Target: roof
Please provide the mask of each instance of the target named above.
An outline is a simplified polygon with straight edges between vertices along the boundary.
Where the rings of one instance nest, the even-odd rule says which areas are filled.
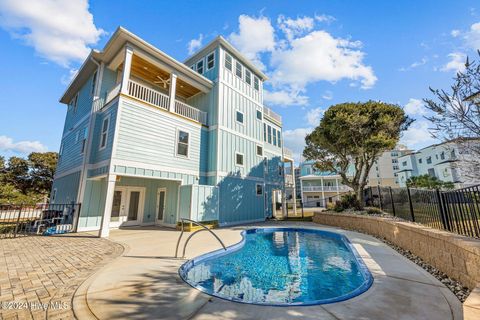
[[[221,45],[229,51],[234,54],[236,58],[249,68],[251,71],[255,73],[261,77],[262,81],[268,80],[268,77],[257,67],[238,50],[223,37],[222,36],[218,36],[206,45],[200,49],[184,61],[185,65],[189,65],[196,60],[196,57],[205,55],[214,49],[217,45]]]
[[[127,43],[167,63],[186,76],[193,79],[200,84],[209,88],[213,88],[213,82],[185,65],[157,48],[126,29],[120,26],[114,33],[101,51],[96,50],[92,50],[80,68],[77,74],[73,79],[60,99],[61,103],[69,103],[75,94],[85,82],[93,71],[97,68],[97,63],[102,62],[109,63]]]

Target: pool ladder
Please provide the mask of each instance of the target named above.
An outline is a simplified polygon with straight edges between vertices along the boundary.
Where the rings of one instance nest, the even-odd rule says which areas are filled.
[[[178,256],[178,250],[184,231],[184,226],[185,222],[193,223],[194,224],[201,227],[203,229],[200,229],[192,233],[187,239],[184,245],[183,249],[182,258],[185,258],[186,247],[191,238],[196,234],[200,232],[205,230],[209,232],[219,241],[225,251],[226,247],[220,238],[210,229],[206,226],[205,225],[193,220],[184,218],[181,218],[181,232],[176,245],[175,256],[176,259]]]

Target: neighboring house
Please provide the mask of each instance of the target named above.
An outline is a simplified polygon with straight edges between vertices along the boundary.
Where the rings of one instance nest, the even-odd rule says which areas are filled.
[[[373,166],[370,171],[368,178],[368,186],[384,186],[397,187],[399,186],[398,171],[400,170],[399,161],[398,159],[404,155],[412,153],[412,150],[407,149],[404,145],[398,145],[395,149],[384,152],[375,162]]]
[[[414,153],[398,158],[400,170],[398,171],[399,187],[405,187],[408,179],[413,176],[418,176],[428,174],[445,182],[454,182],[456,189],[474,184],[480,183],[479,174],[472,169],[469,161],[471,157],[468,151],[461,145],[454,141],[450,141],[437,144],[421,149]]]
[[[263,82],[268,78],[222,37],[218,37],[182,63],[176,60],[123,28],[119,28],[101,51],[92,51],[65,92],[60,101],[68,106],[60,150],[59,162],[53,185],[51,201],[55,203],[78,202],[82,204],[77,230],[101,230],[101,236],[107,236],[109,228],[132,225],[156,224],[175,226],[181,217],[201,221],[217,221],[222,225],[262,220],[273,215],[274,196],[284,191],[282,118],[263,105]]]
[[[340,176],[331,172],[321,171],[314,167],[314,161],[305,161],[300,164],[300,174],[299,179],[300,183],[301,197],[304,206],[309,207],[326,207],[327,203],[332,203],[336,201],[339,195],[352,190],[351,188],[342,184]]]

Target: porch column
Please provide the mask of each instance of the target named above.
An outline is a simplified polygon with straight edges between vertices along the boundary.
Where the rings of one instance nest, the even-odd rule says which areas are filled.
[[[112,205],[116,181],[116,174],[109,174],[107,177],[107,186],[105,202],[105,208],[102,216],[99,234],[99,237],[109,237],[109,227],[111,216]]]
[[[130,78],[131,66],[133,53],[133,49],[131,47],[127,46],[125,48],[125,54],[123,70],[122,74],[121,87],[121,93],[124,94],[128,94],[128,82]]]
[[[170,112],[174,112],[175,110],[175,102],[176,88],[176,84],[177,76],[175,73],[171,73],[170,76],[169,98],[169,110]]]
[[[322,201],[323,207],[326,207],[325,200],[324,185],[324,181],[322,177],[321,178],[321,183],[322,189],[321,187],[322,193]]]

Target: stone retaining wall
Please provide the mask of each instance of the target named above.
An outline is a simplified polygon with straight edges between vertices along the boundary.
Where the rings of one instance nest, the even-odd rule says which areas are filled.
[[[316,212],[312,220],[316,223],[358,231],[384,238],[400,247],[410,251],[452,278],[459,281],[473,291],[464,304],[464,313],[465,319],[480,319],[480,240],[470,238],[407,222],[402,222],[387,218],[342,213]]]

